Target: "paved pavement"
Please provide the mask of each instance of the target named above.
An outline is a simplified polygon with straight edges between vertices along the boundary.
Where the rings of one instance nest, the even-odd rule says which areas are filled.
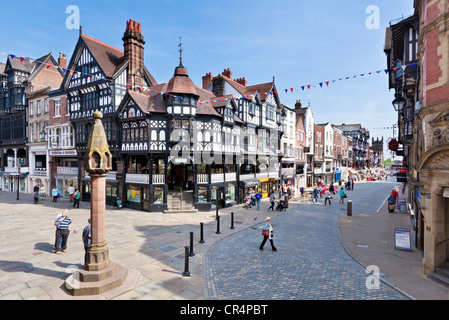
[[[260,299],[271,300],[333,300],[346,299],[367,300],[448,299],[448,289],[426,278],[420,271],[421,253],[413,248],[411,252],[393,250],[393,227],[407,227],[411,222],[406,214],[387,214],[384,201],[393,183],[367,182],[357,184],[354,191],[347,192],[354,202],[352,218],[346,216],[346,206],[334,201],[331,207],[297,201],[292,203],[289,210],[282,213],[267,211],[268,203],[263,202],[261,211],[243,209],[241,206],[220,210],[220,234],[216,234],[217,226],[214,212],[191,214],[169,214],[142,212],[127,209],[117,210],[107,207],[106,220],[106,238],[111,259],[140,272],[135,289],[112,298],[116,300],[256,300]],[[74,209],[67,200],[33,204],[31,195],[20,195],[20,201],[15,200],[17,195],[7,192],[0,192],[0,300],[48,300],[61,298],[53,292],[59,289],[73,266],[81,268],[84,254],[81,233],[89,216],[89,203],[81,203],[80,209]],[[57,255],[53,252],[54,234],[53,221],[62,208],[68,208],[74,220],[67,253]],[[272,217],[275,230],[275,243],[279,252],[272,252],[268,242],[263,252],[258,249],[261,240],[260,229],[267,214]],[[380,288],[367,290],[365,266],[378,265],[381,275]],[[189,259],[190,277],[183,277],[185,258],[185,246],[190,245],[190,232],[194,232],[194,256]],[[199,244],[200,222],[204,223],[204,244]],[[235,229],[231,229],[230,212],[235,212]],[[85,297],[89,299],[101,299],[105,297]]]

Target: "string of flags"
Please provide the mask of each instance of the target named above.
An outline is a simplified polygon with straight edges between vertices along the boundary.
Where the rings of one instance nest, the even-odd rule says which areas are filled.
[[[416,63],[408,65],[403,65],[400,67],[395,67],[388,69],[383,69],[351,76],[343,77],[333,80],[320,82],[288,88],[280,91],[275,91],[255,93],[254,95],[243,95],[239,98],[234,97],[230,98],[211,99],[206,101],[199,101],[200,104],[210,104],[218,102],[223,102],[227,100],[247,99],[251,99],[261,95],[275,94],[288,93],[292,93],[296,91],[303,91],[310,90],[313,88],[324,88],[341,81],[352,79],[359,77],[369,76],[383,73],[387,74],[391,71],[395,72],[399,69],[405,70],[407,67],[416,68]],[[61,67],[57,65],[45,64],[45,69],[50,69],[61,70],[64,74],[69,73],[72,75],[77,74],[83,76],[87,76],[96,80],[101,80],[110,82],[114,82],[114,80],[99,77],[92,74],[85,73],[78,71]],[[170,94],[164,93],[151,89],[151,87],[139,86],[133,86],[127,85],[128,88],[140,90],[146,92],[152,92],[169,96],[175,96]],[[30,63],[36,62],[38,66],[40,66],[45,63],[28,58],[20,57],[11,54],[8,56],[12,59],[19,59],[22,63],[26,60]],[[389,129],[389,127],[385,127],[377,129]]]

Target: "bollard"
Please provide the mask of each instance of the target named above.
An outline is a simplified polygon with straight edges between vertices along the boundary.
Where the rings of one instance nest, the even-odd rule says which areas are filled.
[[[217,216],[217,229],[216,234],[221,234],[220,229],[220,216]]]
[[[199,243],[203,244],[204,242],[205,244],[204,237],[204,232],[203,227],[204,229],[204,224],[202,221],[200,224],[200,239]]]
[[[230,229],[235,229],[234,226],[234,212],[231,212],[231,225]]]
[[[195,255],[193,251],[193,238],[194,232],[190,232],[190,255],[189,253],[190,257],[196,256]]]
[[[348,200],[347,205],[347,216],[352,216],[352,200]]]
[[[188,246],[186,246],[185,249],[185,269],[183,273],[182,272],[182,276],[190,276],[189,267],[189,252],[190,250]]]

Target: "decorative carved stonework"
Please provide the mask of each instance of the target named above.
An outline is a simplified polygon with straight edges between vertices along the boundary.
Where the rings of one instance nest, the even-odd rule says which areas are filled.
[[[428,123],[434,128],[439,127],[444,127],[442,126],[448,127],[449,125],[449,111],[443,111],[433,120]]]
[[[449,170],[449,153],[445,152],[439,152],[429,157],[424,166],[423,169],[434,169],[445,170]]]
[[[107,139],[105,131],[101,121],[103,117],[102,113],[97,110],[94,114],[95,122],[92,128],[89,138],[88,144],[86,149],[87,153],[86,162],[85,164],[86,168],[85,170],[90,174],[104,174],[108,172],[112,169],[112,154],[110,153]]]

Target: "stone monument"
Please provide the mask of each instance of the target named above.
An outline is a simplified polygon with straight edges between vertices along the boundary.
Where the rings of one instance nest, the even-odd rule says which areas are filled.
[[[106,298],[111,298],[129,290],[133,289],[139,275],[137,271],[133,270],[109,260],[109,252],[105,237],[106,231],[105,225],[106,197],[105,189],[107,173],[112,169],[112,156],[109,150],[108,144],[104,128],[101,120],[103,116],[99,111],[94,113],[95,122],[91,130],[86,151],[86,159],[85,167],[91,179],[91,243],[87,253],[87,259],[84,270],[79,270],[70,276],[65,281],[65,289],[73,296],[83,296],[102,295]]]

